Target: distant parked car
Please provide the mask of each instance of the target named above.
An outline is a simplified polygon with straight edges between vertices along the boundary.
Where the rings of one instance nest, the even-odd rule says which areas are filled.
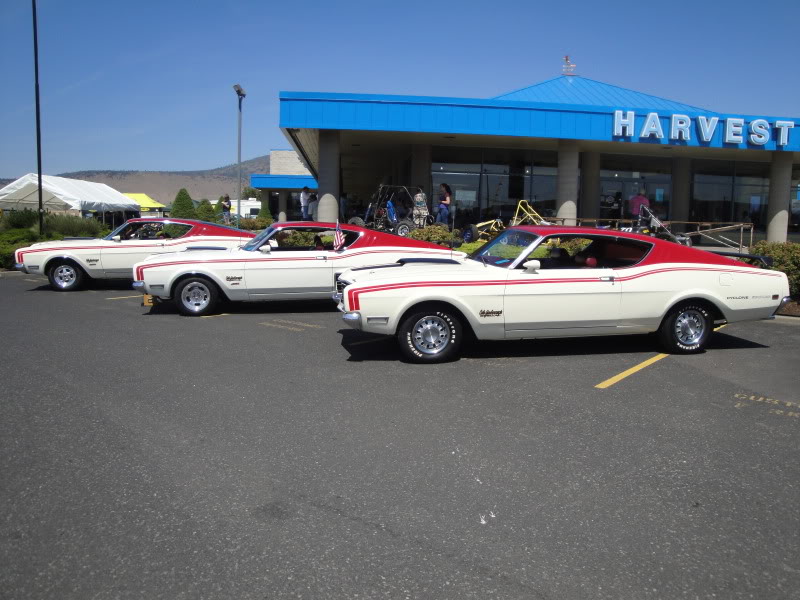
[[[692,353],[704,349],[715,324],[769,318],[789,299],[789,285],[785,273],[754,267],[741,261],[640,234],[587,228],[551,226],[523,226],[507,229],[469,257],[436,264],[387,265],[344,272],[340,277],[339,307],[348,326],[368,332],[396,336],[404,356],[416,362],[439,362],[457,357],[464,334],[471,332],[479,340],[546,338],[657,332],[662,345],[672,353]]]
[[[341,225],[342,247],[335,249],[335,223],[281,222],[271,226],[241,248],[226,250],[212,250],[154,256],[136,264],[134,287],[161,300],[173,300],[178,310],[185,315],[200,316],[209,314],[222,298],[238,301],[329,299],[336,290],[335,283],[339,273],[351,268],[390,261],[448,260],[452,256],[466,255],[431,243],[410,239],[349,224]]]
[[[255,237],[255,233],[197,220],[164,218],[140,218],[129,220],[102,239],[94,238],[67,238],[57,241],[41,242],[15,251],[15,266],[18,270],[32,274],[41,273],[46,274],[52,288],[58,291],[72,291],[78,289],[89,279],[132,278],[132,268],[134,264],[153,254],[181,251],[194,246],[212,246],[226,248],[238,247]]]

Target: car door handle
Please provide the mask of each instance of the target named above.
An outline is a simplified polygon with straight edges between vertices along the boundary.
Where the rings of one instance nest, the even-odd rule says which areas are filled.
[[[325,256],[316,256],[316,259],[319,260],[327,260],[327,257]]]
[[[615,277],[613,276],[601,276],[599,279],[602,281],[609,281],[613,282],[615,279]]]

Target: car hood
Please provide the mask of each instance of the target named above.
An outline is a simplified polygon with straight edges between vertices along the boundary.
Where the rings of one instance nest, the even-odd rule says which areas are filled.
[[[409,262],[399,261],[395,263],[350,269],[341,273],[340,279],[352,284],[407,281],[417,281],[430,278],[443,279],[455,279],[472,276],[486,277],[490,273],[495,277],[504,276],[507,269],[490,265],[466,258],[456,259],[449,262]]]
[[[147,257],[138,264],[179,262],[184,264],[187,261],[205,261],[217,259],[224,255],[227,256],[233,253],[241,254],[246,257],[252,257],[255,253],[243,251],[240,249],[231,249],[220,246],[216,247],[211,243],[204,243],[198,242],[198,245],[188,247],[179,251],[152,255]]]

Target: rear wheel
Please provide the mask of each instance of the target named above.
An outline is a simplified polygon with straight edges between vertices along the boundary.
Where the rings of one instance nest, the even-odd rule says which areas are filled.
[[[194,277],[183,280],[179,283],[175,291],[174,300],[179,311],[183,314],[189,316],[205,316],[212,312],[219,300],[219,293],[217,287],[205,278]]]
[[[692,302],[684,302],[673,308],[667,315],[659,328],[658,335],[663,347],[670,353],[684,354],[700,352],[705,346],[713,328],[713,320],[706,308],[699,304]]]
[[[52,288],[57,291],[74,291],[78,289],[82,286],[84,278],[84,272],[79,266],[69,261],[57,261],[48,269],[48,279]]]
[[[399,221],[394,230],[394,234],[404,237],[408,236],[410,232],[416,228],[412,220],[404,219]]]
[[[467,225],[464,229],[462,238],[465,243],[475,242],[480,236],[480,232],[478,228],[474,225]]]
[[[462,326],[457,316],[448,309],[434,309],[424,311],[417,311],[411,314],[403,321],[398,329],[397,337],[401,350],[405,357],[414,362],[423,363],[434,363],[448,361],[457,357],[462,338]]]
[[[348,224],[355,225],[360,227],[364,227],[365,226],[365,222],[362,218],[358,217],[353,217],[348,220]]]

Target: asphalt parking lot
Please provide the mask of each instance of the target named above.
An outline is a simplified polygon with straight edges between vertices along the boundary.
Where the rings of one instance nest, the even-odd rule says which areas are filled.
[[[800,598],[800,376],[800,318],[729,325],[716,333],[707,352],[694,356],[663,356],[649,336],[495,343],[471,347],[457,363],[420,366],[403,363],[393,341],[346,329],[331,302],[225,305],[221,314],[205,318],[182,318],[169,305],[147,309],[127,284],[100,285],[79,293],[52,293],[41,277],[0,272],[2,507],[0,590],[8,598],[771,598]]]

